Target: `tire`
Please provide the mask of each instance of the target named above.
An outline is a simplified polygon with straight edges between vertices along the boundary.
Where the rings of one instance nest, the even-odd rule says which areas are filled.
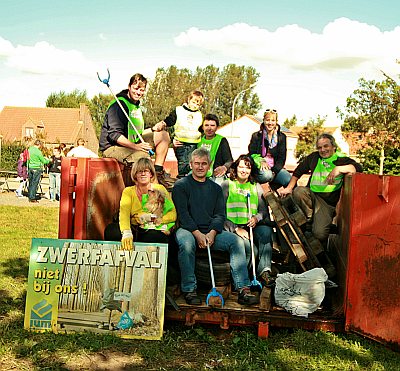
[[[223,286],[230,283],[231,281],[230,264],[225,262],[226,263],[217,263],[213,261],[213,267],[215,283],[216,286]],[[208,258],[207,260],[198,258],[196,260],[195,272],[198,283],[210,286],[212,285],[210,272]]]

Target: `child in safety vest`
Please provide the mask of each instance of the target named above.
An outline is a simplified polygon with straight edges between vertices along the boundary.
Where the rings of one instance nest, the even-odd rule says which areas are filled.
[[[186,175],[190,172],[189,159],[192,152],[197,148],[197,144],[200,142],[201,134],[198,129],[201,126],[203,119],[200,109],[204,101],[204,94],[196,89],[189,94],[187,101],[180,106],[176,107],[163,121],[156,125],[164,125],[164,127],[174,127],[174,137],[173,142],[175,155],[178,162],[178,177],[182,177]]]

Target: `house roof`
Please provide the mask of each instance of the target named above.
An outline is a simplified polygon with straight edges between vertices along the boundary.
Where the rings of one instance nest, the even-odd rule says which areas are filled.
[[[290,131],[298,135],[305,127],[306,126],[292,126],[290,129]],[[332,134],[339,128],[337,127],[327,127],[323,126],[322,128],[324,133]]]
[[[46,134],[46,141],[54,143],[58,141],[66,143],[74,143],[79,132],[83,125],[79,108],[50,108],[28,107],[21,107],[5,106],[0,113],[0,133],[5,141],[10,141],[21,140],[25,135],[25,128],[32,128],[36,131],[39,128],[43,128]]]

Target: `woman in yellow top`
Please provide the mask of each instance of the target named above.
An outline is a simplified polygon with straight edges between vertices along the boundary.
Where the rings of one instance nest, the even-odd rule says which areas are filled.
[[[132,166],[131,176],[135,185],[125,188],[122,194],[120,202],[119,224],[122,237],[121,241],[123,249],[133,249],[133,237],[135,234],[135,241],[140,242],[149,242],[168,243],[170,231],[176,220],[176,210],[170,196],[165,187],[159,184],[154,184],[156,177],[155,169],[152,161],[148,158],[141,158]]]

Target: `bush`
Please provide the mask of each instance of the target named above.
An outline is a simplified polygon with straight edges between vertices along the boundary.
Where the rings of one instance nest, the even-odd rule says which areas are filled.
[[[1,155],[0,166],[1,170],[16,171],[17,167],[17,163],[19,158],[20,153],[25,149],[24,145],[19,143],[15,144],[16,143],[11,143],[3,142],[2,144],[1,151]]]
[[[360,150],[359,154],[364,173],[379,174],[379,168],[380,162],[381,150],[376,148],[367,147]],[[400,175],[400,149],[396,148],[385,148],[385,155],[383,171],[384,175]]]

